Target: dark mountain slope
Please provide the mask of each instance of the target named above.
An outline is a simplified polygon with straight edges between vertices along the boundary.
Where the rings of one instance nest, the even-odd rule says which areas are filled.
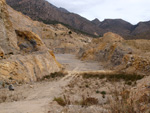
[[[100,34],[101,34],[101,29],[96,26],[93,24],[88,20],[78,15],[73,13],[65,12],[56,7],[48,2],[44,0],[6,0],[8,4],[16,10],[21,12],[26,15],[27,15],[33,19],[36,20],[42,21],[46,23],[55,23],[60,22],[68,25],[74,28],[88,33],[93,34],[96,32]]]
[[[42,21],[45,23],[50,24],[52,24],[61,23],[70,27],[77,30],[85,32],[89,34],[96,35],[102,35],[107,32],[112,32],[116,33],[120,35],[126,39],[150,39],[150,22],[141,22],[136,25],[133,25],[121,19],[107,19],[103,21],[102,22],[97,19],[90,21],[85,18],[84,18],[77,14],[71,13],[65,9],[63,8],[58,8],[55,6],[44,0],[6,0],[8,4],[16,10],[19,11],[35,20]]]

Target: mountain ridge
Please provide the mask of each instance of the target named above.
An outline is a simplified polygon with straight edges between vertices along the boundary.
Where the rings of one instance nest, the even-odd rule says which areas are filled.
[[[70,12],[63,8],[58,8],[47,1],[43,0],[12,0],[6,0],[6,1],[8,4],[9,5],[16,10],[21,12],[26,15],[30,17],[34,20],[42,21],[47,24],[63,23],[63,24],[71,27],[78,30],[85,32],[89,34],[100,36],[107,32],[112,32],[116,33],[120,35],[126,39],[149,39],[150,35],[149,30],[150,32],[150,27],[147,25],[149,21],[147,22],[139,22],[138,24],[134,25],[124,20],[120,19],[106,19],[103,21],[99,21],[98,19],[91,21],[77,14],[73,13]]]

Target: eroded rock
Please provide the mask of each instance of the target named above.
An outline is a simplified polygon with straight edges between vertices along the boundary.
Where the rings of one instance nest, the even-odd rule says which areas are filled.
[[[45,45],[41,39],[38,35],[29,30],[16,30],[16,32],[15,33],[14,26],[10,20],[10,17],[7,9],[8,7],[5,2],[6,1],[2,0],[0,2],[0,51],[0,56],[3,57],[6,55],[5,59],[1,59],[0,64],[0,80],[4,83],[12,84],[17,83],[28,83],[32,81],[36,81],[44,76],[54,72],[60,71],[61,67],[61,66],[56,60],[54,55],[52,51],[50,53],[50,51]]]
[[[2,48],[0,46],[0,57],[4,58],[2,57],[4,57],[4,52]]]

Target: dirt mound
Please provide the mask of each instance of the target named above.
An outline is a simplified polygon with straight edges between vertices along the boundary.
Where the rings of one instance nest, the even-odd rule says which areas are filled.
[[[145,74],[150,72],[149,70],[150,70],[149,66],[150,62],[149,60],[150,54],[149,55],[150,47],[149,49],[150,43],[149,45],[150,41],[148,40],[125,40],[120,36],[116,34],[112,33],[107,33],[101,38],[97,39],[93,39],[91,43],[83,48],[79,53],[79,57],[83,60],[95,60],[101,62],[103,62],[106,68],[121,70],[123,70],[130,73],[135,73],[133,72],[140,73],[145,73]]]

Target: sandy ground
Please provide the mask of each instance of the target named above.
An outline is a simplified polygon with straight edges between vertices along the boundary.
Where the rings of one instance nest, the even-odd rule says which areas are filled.
[[[66,70],[70,71],[74,70],[81,71],[91,71],[102,70],[103,69],[102,65],[99,64],[101,63],[94,62],[96,61],[90,62],[82,61],[76,58],[76,56],[71,54],[56,54],[55,56],[58,62],[59,62],[65,66]]]
[[[22,92],[22,96],[25,98],[23,98],[18,101],[9,102],[1,103],[0,106],[0,113],[48,113],[49,107],[51,107],[49,103],[53,101],[54,98],[59,96],[62,95],[63,91],[64,91],[63,87],[65,87],[73,78],[73,76],[75,76],[74,72],[97,70],[102,69],[102,66],[95,62],[84,62],[77,59],[74,55],[66,54],[58,54],[57,53],[56,58],[61,64],[65,65],[69,73],[64,77],[58,80],[50,81],[46,81],[34,83],[31,86],[30,84],[19,86],[16,87],[14,92],[11,92],[13,96],[17,94],[17,92]],[[7,92],[5,93],[9,92],[8,89],[0,89],[0,94],[4,90]]]

